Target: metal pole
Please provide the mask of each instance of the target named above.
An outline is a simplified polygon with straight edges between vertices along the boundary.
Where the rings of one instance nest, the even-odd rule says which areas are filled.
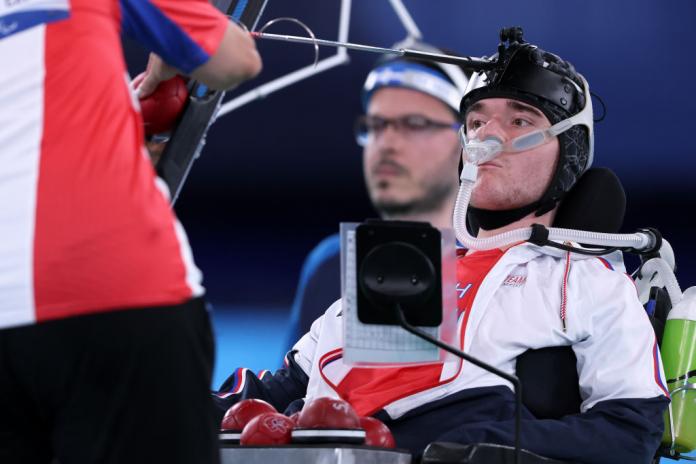
[[[465,56],[457,56],[407,49],[397,49],[360,44],[297,36],[252,32],[252,36],[259,39],[273,40],[280,41],[313,45],[336,47],[343,47],[347,49],[383,54],[393,54],[399,56],[411,57],[431,61],[455,64],[469,69],[473,71],[480,71],[492,69],[496,66],[496,62],[484,59]]]

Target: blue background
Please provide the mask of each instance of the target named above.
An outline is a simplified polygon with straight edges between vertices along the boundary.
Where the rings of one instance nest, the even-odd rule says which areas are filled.
[[[339,221],[359,221],[373,215],[362,180],[361,152],[352,139],[352,123],[361,110],[358,96],[364,77],[377,56],[350,51],[351,63],[320,74],[220,118],[211,129],[203,156],[197,161],[175,209],[188,232],[198,264],[204,271],[209,298],[216,308],[216,326],[220,348],[215,386],[239,364],[256,369],[278,367],[283,352],[286,320],[304,255],[323,237],[338,230]],[[456,0],[403,0],[428,42],[470,55],[488,55],[495,51],[501,26],[523,25],[526,40],[571,61],[607,105],[606,119],[596,125],[595,165],[611,167],[623,181],[629,201],[624,230],[647,226],[657,227],[672,244],[677,255],[678,275],[683,289],[696,283],[691,221],[694,210],[696,151],[694,140],[694,25],[696,4],[693,0],[588,0],[580,2],[541,0],[480,2]],[[357,0],[353,2],[349,41],[388,47],[406,35],[387,0]],[[339,8],[339,0],[270,0],[260,24],[279,16],[295,16],[308,24],[319,38],[336,39]],[[263,41],[257,43],[265,66],[260,78],[229,93],[233,95],[313,62],[311,46]],[[133,75],[144,68],[144,52],[126,40],[126,56]],[[278,24],[268,32],[304,34],[296,25]],[[320,56],[329,57],[336,50],[323,48]]]

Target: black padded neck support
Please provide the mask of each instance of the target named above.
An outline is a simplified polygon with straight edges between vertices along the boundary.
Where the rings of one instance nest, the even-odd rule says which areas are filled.
[[[546,202],[536,201],[536,202],[517,208],[505,210],[490,210],[477,208],[469,205],[467,212],[467,218],[470,230],[472,234],[478,231],[479,228],[486,230],[494,230],[510,224],[534,212],[537,217],[542,215],[554,208],[556,204],[556,201]]]
[[[570,191],[563,197],[553,223],[553,227],[565,228],[598,232],[618,233],[622,226],[626,207],[626,196],[620,181],[609,168],[592,168],[583,174]],[[468,206],[467,219],[470,234],[475,235],[479,228],[490,230],[503,226],[523,217],[538,208],[536,215],[539,216],[555,206],[554,202],[547,203],[544,209],[537,202],[520,208],[503,211],[493,211],[480,209]]]

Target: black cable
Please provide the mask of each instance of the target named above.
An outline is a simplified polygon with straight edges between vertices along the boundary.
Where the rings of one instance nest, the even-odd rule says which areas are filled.
[[[599,95],[593,92],[590,92],[590,98],[593,96],[599,101],[602,106],[603,110],[602,116],[594,120],[595,123],[600,122],[604,120],[607,114],[607,109],[606,105]]]
[[[590,249],[580,248],[562,244],[555,242],[551,241],[547,241],[544,245],[559,249],[566,251],[593,256],[600,256],[608,254],[621,249],[616,247],[604,248]]]
[[[433,337],[408,323],[404,315],[403,310],[400,304],[396,301],[395,306],[396,315],[401,326],[409,332],[433,344],[438,347],[455,355],[481,368],[507,380],[513,384],[515,392],[515,464],[520,464],[521,448],[520,439],[522,400],[522,388],[519,379],[515,376],[502,371],[491,366],[482,361],[463,352]]]

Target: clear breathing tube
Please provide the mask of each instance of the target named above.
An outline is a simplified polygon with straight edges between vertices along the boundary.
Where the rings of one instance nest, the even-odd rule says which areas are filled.
[[[453,222],[457,239],[464,247],[476,250],[486,250],[505,247],[517,243],[529,240],[532,236],[532,227],[521,228],[499,234],[495,236],[479,239],[469,234],[467,227],[467,213],[472,191],[478,175],[478,166],[470,162],[465,162],[460,176],[461,184],[455,205]],[[562,243],[567,241],[602,247],[623,248],[632,248],[636,250],[642,250],[651,248],[655,246],[655,237],[649,233],[638,232],[631,234],[619,234],[601,233],[561,228],[549,228],[548,240]]]

